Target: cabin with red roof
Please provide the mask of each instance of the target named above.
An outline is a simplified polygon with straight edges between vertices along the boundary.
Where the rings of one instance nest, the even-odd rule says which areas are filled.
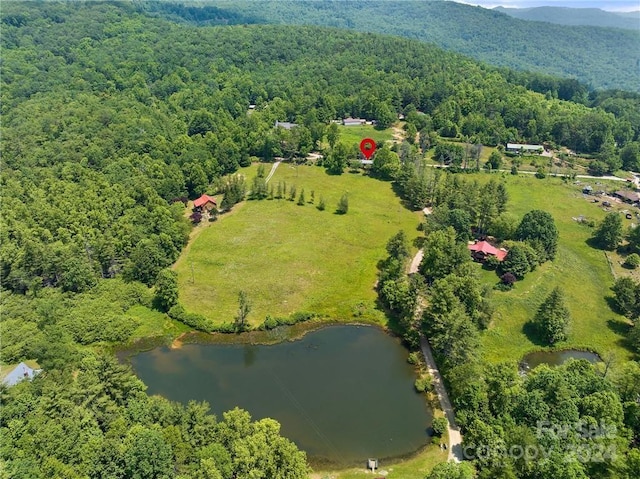
[[[489,256],[495,256],[499,261],[503,261],[507,254],[507,251],[503,248],[497,248],[486,241],[478,241],[472,244],[468,244],[468,249],[469,249],[474,260],[482,262]]]
[[[212,210],[217,209],[217,203],[215,199],[204,193],[202,196],[195,200],[193,204],[194,206],[194,210],[202,212],[203,210],[208,212]]]

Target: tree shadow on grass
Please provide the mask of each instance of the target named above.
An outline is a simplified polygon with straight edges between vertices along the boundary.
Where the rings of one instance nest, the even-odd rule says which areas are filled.
[[[418,209],[414,208],[407,200],[403,198],[401,188],[396,181],[395,183],[395,181],[391,183],[392,190],[394,193],[399,199],[402,206],[408,210],[413,212],[414,211],[418,211]]]
[[[598,250],[605,251],[597,241],[592,237],[591,237],[584,241],[590,247]]]
[[[605,295],[605,300],[612,311],[613,311],[623,316],[625,315],[625,312],[620,309],[616,301],[614,296],[607,295],[606,297]]]
[[[549,344],[541,337],[538,329],[536,325],[531,321],[527,321],[523,326],[522,330],[523,332],[531,342],[537,346],[549,346]]]
[[[607,324],[608,328],[617,334],[623,336],[627,336],[632,328],[632,325],[625,321],[617,319],[607,319]]]

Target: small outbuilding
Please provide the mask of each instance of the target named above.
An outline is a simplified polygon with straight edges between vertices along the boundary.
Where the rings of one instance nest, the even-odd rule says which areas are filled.
[[[486,241],[478,241],[468,245],[468,249],[469,249],[474,260],[482,262],[489,256],[495,256],[499,261],[503,261],[506,256],[508,252],[503,248],[497,248]]]
[[[34,369],[30,367],[25,363],[21,362],[2,379],[2,383],[8,386],[13,386],[24,380],[30,380],[42,371],[41,369]]]

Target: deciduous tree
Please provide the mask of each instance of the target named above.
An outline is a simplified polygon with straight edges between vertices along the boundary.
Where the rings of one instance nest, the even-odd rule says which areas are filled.
[[[617,248],[622,243],[623,237],[623,227],[622,216],[616,212],[609,212],[595,230],[592,237],[594,242],[603,249],[611,251]]]

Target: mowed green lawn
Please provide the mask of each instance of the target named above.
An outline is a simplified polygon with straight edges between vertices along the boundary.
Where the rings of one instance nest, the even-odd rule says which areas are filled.
[[[377,263],[386,256],[385,246],[389,238],[402,229],[413,239],[419,234],[416,229],[422,213],[413,213],[405,209],[392,191],[391,184],[357,174],[327,175],[322,168],[310,166],[293,167],[283,162],[271,180],[276,188],[279,181],[286,181],[288,187],[296,185],[298,194],[303,187],[308,202],[314,190],[316,203],[302,206],[287,200],[246,201],[214,223],[203,226],[174,267],[178,273],[180,302],[190,311],[202,314],[216,323],[231,322],[238,308],[238,292],[245,290],[253,306],[248,318],[252,326],[261,323],[267,315],[282,316],[301,311],[313,312],[333,318],[348,320],[355,318],[384,322],[384,314],[376,309],[376,295]],[[338,201],[344,192],[349,196],[349,212],[345,215],[334,214]],[[321,196],[326,200],[326,211],[320,211],[316,208]],[[255,168],[247,175],[249,185]]]
[[[339,130],[340,134],[339,141],[348,146],[355,144],[359,145],[362,140],[369,137],[377,142],[383,142],[393,140],[393,130],[390,128],[383,130],[379,130],[370,125],[354,126],[348,126],[340,125]]]
[[[510,292],[493,292],[493,302],[497,309],[491,328],[483,334],[482,340],[485,357],[488,361],[519,360],[526,352],[541,348],[525,334],[523,327],[534,315],[539,305],[555,286],[559,286],[564,290],[573,321],[568,341],[558,345],[559,348],[574,348],[594,350],[605,357],[612,353],[617,359],[626,359],[631,355],[623,346],[622,336],[614,330],[624,326],[626,320],[613,312],[608,305],[605,296],[611,296],[610,288],[614,280],[603,251],[592,248],[585,243],[594,230],[571,219],[583,215],[599,222],[605,215],[600,206],[584,199],[578,186],[564,184],[560,179],[548,178],[541,180],[531,177],[506,175],[509,196],[508,210],[520,217],[533,208],[549,211],[553,215],[559,231],[559,247],[555,261],[543,265],[531,273]],[[482,277],[488,281],[497,282],[497,277],[494,272],[481,271]],[[485,179],[490,175],[479,175]]]

